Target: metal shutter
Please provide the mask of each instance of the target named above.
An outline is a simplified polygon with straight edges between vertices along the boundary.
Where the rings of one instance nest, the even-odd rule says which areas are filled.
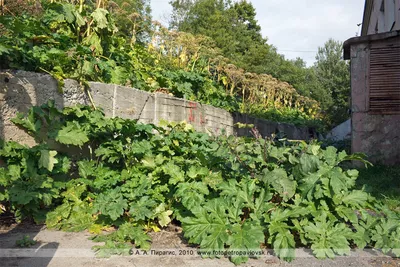
[[[370,52],[369,83],[369,110],[371,113],[384,114],[400,114],[400,46],[391,46],[393,47],[375,48],[371,48]]]

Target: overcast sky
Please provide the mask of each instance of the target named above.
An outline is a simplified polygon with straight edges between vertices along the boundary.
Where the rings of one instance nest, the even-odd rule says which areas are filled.
[[[364,4],[365,0],[289,0],[285,1],[279,0],[250,0],[257,12],[257,19],[262,29],[263,36],[268,38],[268,43],[277,47],[279,53],[284,54],[286,58],[291,59],[298,57],[303,58],[309,65],[313,64],[318,47],[323,45],[330,37],[343,42],[361,32],[361,28],[356,25],[362,22]],[[153,13],[153,19],[158,20],[166,25],[168,21],[168,16],[172,10],[167,0],[151,0],[151,5]]]

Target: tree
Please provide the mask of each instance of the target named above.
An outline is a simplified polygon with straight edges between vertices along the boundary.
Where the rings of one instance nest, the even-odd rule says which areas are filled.
[[[331,98],[326,101],[326,109],[333,124],[338,124],[348,119],[349,115],[350,80],[349,63],[342,59],[342,49],[343,45],[341,42],[331,39],[329,39],[323,46],[318,48],[318,52],[316,56],[315,70],[320,84],[325,94]]]
[[[174,0],[170,2],[173,8],[172,18],[170,22],[170,27],[182,31],[211,37],[222,51],[225,56],[232,60],[232,62],[240,67],[252,72],[265,73],[264,63],[270,60],[274,50],[271,46],[267,44],[267,39],[262,36],[260,26],[255,18],[256,12],[251,3],[244,0],[233,3],[229,0]]]
[[[206,35],[214,40],[218,48],[222,50],[224,56],[230,59],[232,63],[249,72],[270,74],[274,77],[291,84],[303,95],[308,96],[319,96],[319,94],[312,94],[316,87],[314,71],[306,68],[305,62],[300,59],[293,61],[286,60],[284,56],[279,54],[274,46],[267,43],[267,38],[263,37],[261,33],[261,28],[256,19],[256,10],[250,2],[244,0],[233,3],[228,0],[173,0],[170,2],[173,8],[172,17],[170,22],[170,26],[175,29],[196,34]]]
[[[119,29],[120,35],[126,37],[130,37],[131,43],[135,43],[137,41],[144,43],[148,40],[150,33],[152,29],[150,1],[148,0],[114,0],[108,2],[108,6],[107,9],[112,13],[117,25]]]
[[[0,16],[7,15],[11,15],[16,16],[24,14],[39,14],[41,11],[41,5],[39,0],[0,0]]]
[[[182,23],[186,21],[187,21],[187,17],[189,12],[193,6],[194,4],[194,0],[173,0],[169,2],[172,6],[173,10],[171,14],[171,18],[169,22],[169,25],[171,29],[176,29],[178,30],[182,28],[181,22]]]
[[[308,68],[303,60],[299,58],[295,60],[287,60],[283,55],[279,54],[274,46],[267,43],[267,38],[262,36],[261,28],[256,19],[256,11],[252,4],[245,0],[234,2],[227,0],[171,0],[171,4],[173,8],[172,18],[169,26],[177,30],[210,37],[221,50],[224,56],[228,58],[234,64],[248,72],[269,74],[278,79],[292,85],[301,95],[313,98],[319,102],[323,111],[327,114],[332,123],[337,124],[347,119],[348,115],[349,74],[347,63],[341,59],[342,44],[331,39],[318,52],[316,65]]]

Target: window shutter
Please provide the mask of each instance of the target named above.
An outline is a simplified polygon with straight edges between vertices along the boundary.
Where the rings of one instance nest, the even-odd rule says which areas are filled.
[[[371,113],[384,114],[400,114],[400,46],[388,46],[390,47],[378,48],[371,48],[370,53],[369,84],[369,110]]]

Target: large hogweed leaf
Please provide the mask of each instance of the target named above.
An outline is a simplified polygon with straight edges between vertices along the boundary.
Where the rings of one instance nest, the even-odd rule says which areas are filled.
[[[368,206],[368,200],[371,198],[369,194],[368,193],[361,190],[353,190],[349,192],[346,192],[341,199],[341,202],[346,205],[349,206],[356,207],[360,208]]]
[[[326,257],[333,258],[335,254],[344,255],[349,255],[350,251],[349,241],[348,243],[347,237],[351,236],[352,231],[343,223],[338,222],[330,216],[329,216],[324,212],[322,212],[320,217],[316,218],[314,222],[310,222],[308,225],[304,227],[305,236],[311,244],[311,248],[316,257],[321,259]]]
[[[97,28],[100,29],[108,28],[109,25],[108,24],[107,16],[109,13],[108,11],[102,8],[97,8],[91,15],[91,16],[96,23]]]
[[[174,163],[170,161],[162,167],[164,173],[170,176],[169,183],[175,185],[180,182],[184,182],[185,178],[184,172],[181,169],[181,168]]]
[[[358,248],[362,249],[366,247],[371,241],[372,234],[374,230],[376,225],[380,222],[380,219],[370,215],[366,210],[364,213],[363,219],[359,220],[358,224],[354,223],[354,227],[356,231],[351,237],[351,238],[357,246]]]
[[[222,196],[226,196],[230,198],[238,195],[240,190],[239,183],[234,179],[228,179],[228,180],[223,182],[218,185],[218,189],[221,191],[220,195]]]
[[[40,152],[39,167],[41,167],[46,168],[49,172],[53,171],[54,165],[59,162],[58,161],[55,157],[57,154],[57,152],[55,151],[45,150],[41,150]]]
[[[311,155],[306,153],[304,153],[300,156],[299,160],[300,162],[298,166],[299,171],[300,175],[304,176],[309,174],[311,173],[315,173],[318,169],[321,163],[319,156],[315,155]]]
[[[89,228],[94,222],[94,218],[92,215],[92,208],[89,204],[84,198],[85,193],[87,189],[87,185],[78,185],[80,184],[71,186],[62,194],[64,202],[54,210],[46,214],[46,224],[49,228],[53,228],[71,231],[80,231]]]
[[[89,141],[88,137],[85,131],[81,129],[81,128],[78,123],[75,123],[69,122],[57,132],[55,140],[63,144],[70,145],[82,146],[84,144]]]
[[[217,198],[213,200],[205,203],[204,207],[196,207],[191,211],[194,216],[192,217],[187,217],[182,219],[182,224],[184,231],[184,235],[189,238],[189,242],[193,243],[200,244],[201,249],[204,253],[204,256],[214,257],[219,255],[214,255],[213,252],[221,252],[225,251],[225,244],[229,238],[228,232],[229,222],[225,211],[226,207],[221,206]],[[210,251],[210,255],[206,254]]]
[[[29,132],[35,135],[37,135],[41,129],[42,125],[41,121],[35,116],[35,112],[34,109],[31,109],[26,117],[21,113],[18,113],[16,117],[10,120],[14,123],[24,128]]]
[[[270,236],[268,242],[272,244],[275,254],[279,257],[287,261],[292,261],[295,257],[295,242],[294,237],[290,230],[290,227],[286,223],[282,222],[274,222],[269,225],[269,230]]]
[[[371,239],[375,241],[375,247],[381,249],[384,253],[393,252],[398,258],[400,255],[400,223],[399,225],[400,219],[398,218],[382,218],[379,223],[375,225],[375,227],[372,231],[372,235]]]
[[[254,205],[252,211],[250,215],[251,218],[256,221],[260,221],[263,217],[263,214],[268,212],[276,207],[276,204],[270,202],[273,196],[272,192],[269,191],[269,188],[262,188],[259,193],[255,198]]]
[[[267,168],[263,170],[263,175],[261,179],[267,184],[271,185],[279,194],[284,200],[285,201],[287,201],[293,197],[296,191],[297,183],[291,178],[293,177],[288,177],[287,173],[284,169],[280,168],[276,168],[271,171],[270,172]]]
[[[173,211],[166,208],[165,204],[163,203],[160,204],[160,205],[155,208],[155,216],[157,217],[159,225],[162,227],[164,227],[168,225],[171,221],[171,216],[173,213]]]
[[[185,183],[179,183],[177,186],[177,191],[175,192],[175,196],[180,197],[183,205],[190,210],[197,206],[201,205],[204,201],[205,200],[204,196],[209,194],[209,190],[208,188],[204,183],[200,182],[187,182]]]
[[[309,213],[308,207],[293,206],[289,206],[285,208],[276,208],[270,209],[273,211],[264,214],[265,218],[265,222],[268,223],[268,230],[269,236],[268,241],[272,244],[275,254],[286,261],[292,261],[295,256],[295,243],[294,236],[291,230],[295,228],[290,225],[290,221],[294,219],[305,215]]]
[[[149,198],[149,196],[142,196],[138,201],[131,203],[129,212],[132,217],[137,221],[141,220],[145,220],[149,218],[152,218],[154,214],[154,209],[157,203],[157,202]]]
[[[124,159],[125,149],[126,149],[121,141],[117,140],[119,141],[115,141],[105,142],[98,147],[95,151],[95,155],[101,159],[101,160],[110,162],[111,163],[117,163],[123,160]]]
[[[258,188],[256,184],[257,181],[254,179],[243,179],[240,184],[240,188],[238,191],[237,198],[243,202],[246,206],[252,208],[253,206],[254,199],[254,195],[256,191]]]
[[[94,210],[99,212],[104,215],[111,216],[109,217],[113,220],[117,220],[124,212],[126,208],[127,210],[128,204],[127,200],[123,198],[123,196],[120,190],[116,189],[99,194],[97,197],[94,204]]]
[[[231,231],[232,233],[229,237],[227,243],[229,246],[228,252],[232,255],[231,259],[234,264],[239,264],[247,262],[248,257],[254,255],[260,255],[261,251],[260,246],[264,241],[264,236],[263,227],[247,221],[243,224],[237,224],[233,225]],[[235,252],[246,254],[242,256],[236,254]]]

